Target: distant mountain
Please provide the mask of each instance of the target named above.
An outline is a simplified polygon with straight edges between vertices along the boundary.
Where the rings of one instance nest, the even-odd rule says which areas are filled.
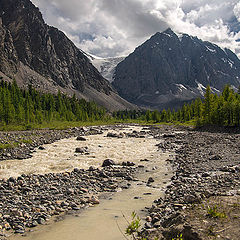
[[[131,102],[140,106],[155,108],[162,109],[160,108],[177,107],[181,105],[186,101],[189,101],[203,95],[207,85],[211,85],[213,92],[218,92],[222,90],[225,84],[229,84],[236,88],[240,85],[240,61],[236,55],[228,49],[222,49],[216,45],[185,34],[176,34],[170,29],[161,33],[157,33],[139,47],[116,67],[113,85],[121,96]]]
[[[82,52],[68,39],[64,33],[53,27],[46,25],[38,8],[33,5],[29,0],[0,0],[0,75],[9,80],[16,79],[18,84],[22,86],[26,86],[31,83],[34,88],[44,91],[57,92],[59,88],[61,91],[71,95],[75,93],[77,97],[95,101],[99,104],[111,110],[130,108],[133,106],[121,98],[114,92],[109,82],[105,80]]]

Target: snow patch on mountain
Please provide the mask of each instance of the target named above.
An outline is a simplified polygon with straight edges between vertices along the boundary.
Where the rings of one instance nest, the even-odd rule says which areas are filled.
[[[99,57],[82,51],[85,55],[90,61],[95,68],[99,71],[102,76],[110,82],[112,82],[116,67],[119,63],[125,59],[125,57],[104,58]]]

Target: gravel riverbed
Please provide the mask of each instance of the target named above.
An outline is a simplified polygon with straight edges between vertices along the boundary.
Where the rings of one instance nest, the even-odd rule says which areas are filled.
[[[214,239],[230,239],[235,240],[239,239],[240,231],[240,210],[239,206],[240,196],[240,134],[234,133],[186,130],[182,132],[173,134],[169,133],[174,129],[164,127],[166,134],[163,136],[165,140],[159,147],[160,149],[174,151],[176,154],[174,158],[169,160],[174,170],[174,175],[170,184],[165,192],[165,197],[157,199],[149,210],[149,217],[142,234],[153,240],[156,235],[158,239],[171,239],[179,237],[182,233],[183,240]],[[215,210],[216,213],[224,213],[225,224],[221,217],[209,215],[209,209]],[[228,210],[235,207],[236,214],[232,217]],[[235,200],[229,202],[230,198]]]
[[[184,240],[189,239],[195,240],[202,239],[238,239],[240,232],[240,221],[239,207],[240,185],[240,133],[197,131],[190,129],[167,126],[147,127],[153,137],[160,140],[158,145],[159,151],[168,151],[173,153],[172,157],[167,160],[172,167],[174,174],[165,192],[164,198],[157,198],[151,206],[149,202],[147,219],[141,235],[153,240],[156,235],[158,239],[172,239],[182,234]],[[133,180],[137,171],[143,171],[142,166],[125,166],[130,164],[124,163],[123,166],[110,166],[99,169],[91,168],[87,170],[75,169],[71,172],[57,173],[51,173],[43,175],[23,175],[19,177],[0,180],[0,225],[1,239],[13,232],[23,233],[28,229],[44,223],[52,216],[61,215],[67,212],[76,211],[99,203],[98,194],[102,192],[113,192],[120,188],[128,188]],[[44,130],[23,132],[1,133],[0,138],[2,143],[18,142],[15,147],[0,151],[0,160],[16,158],[20,159],[30,157],[35,148],[47,143],[51,143],[62,138],[92,134],[100,134],[103,130],[117,128],[113,126],[111,127],[77,128],[61,131]],[[213,219],[208,214],[208,206],[215,206],[226,213],[225,223],[217,217]],[[144,137],[145,132],[128,133],[128,137]],[[123,137],[120,135],[111,135],[107,137]],[[226,210],[232,208],[231,213]]]

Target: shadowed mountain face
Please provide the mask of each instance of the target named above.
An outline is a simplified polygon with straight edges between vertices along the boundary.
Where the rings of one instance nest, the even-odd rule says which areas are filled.
[[[178,107],[185,101],[189,101],[203,95],[207,85],[211,85],[213,92],[218,92],[222,90],[225,84],[229,84],[237,88],[240,83],[240,61],[234,53],[227,49],[222,49],[216,45],[209,42],[205,42],[195,37],[190,36],[186,34],[175,34],[171,29],[167,29],[165,32],[157,33],[139,47],[116,67],[115,76],[113,85],[121,96],[131,102],[141,106],[156,108]]]
[[[66,37],[64,33],[53,27],[46,25],[38,8],[33,5],[29,0],[0,0],[0,75],[9,80],[15,78],[19,85],[25,86],[30,83],[36,88],[44,91],[55,92],[59,89],[71,96],[74,92],[78,97],[82,97],[88,100],[93,100],[102,105],[112,110],[119,109],[132,108],[131,104],[120,98],[112,89],[111,85],[103,78],[85,55]]]

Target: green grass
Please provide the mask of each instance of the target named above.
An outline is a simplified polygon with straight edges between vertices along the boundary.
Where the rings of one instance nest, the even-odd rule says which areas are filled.
[[[4,125],[0,125],[0,131],[21,131],[37,129],[56,129],[61,130],[70,128],[75,127],[87,126],[100,125],[114,124],[117,122],[111,121],[102,121],[84,122],[77,122],[59,121],[54,121],[50,122],[45,122],[41,124],[33,124],[23,125],[25,124],[20,125],[16,124]]]
[[[0,150],[8,149],[17,147],[23,143],[26,144],[31,144],[32,142],[32,140],[30,139],[19,139],[18,142],[15,142],[11,141],[8,143],[0,143]]]
[[[183,236],[184,235],[180,234],[179,235],[178,234],[176,238],[172,238],[172,240],[183,240]]]
[[[4,144],[0,143],[0,150],[6,149],[13,148],[13,145],[11,144]]]
[[[133,120],[129,119],[123,120],[111,119],[107,119],[109,120],[89,121],[74,122],[64,121],[58,121],[44,122],[41,124],[19,124],[1,125],[0,123],[0,131],[21,131],[37,129],[52,129],[61,130],[68,129],[73,127],[90,126],[108,125],[119,124],[130,124],[149,125],[153,125],[157,126],[161,125],[178,126],[195,126],[195,122],[194,121],[190,121],[185,123],[177,122],[164,122],[156,123],[152,121],[148,122],[144,120]]]
[[[226,218],[226,214],[225,213],[220,211],[218,207],[216,205],[212,207],[209,206],[207,210],[207,216],[214,218]]]

